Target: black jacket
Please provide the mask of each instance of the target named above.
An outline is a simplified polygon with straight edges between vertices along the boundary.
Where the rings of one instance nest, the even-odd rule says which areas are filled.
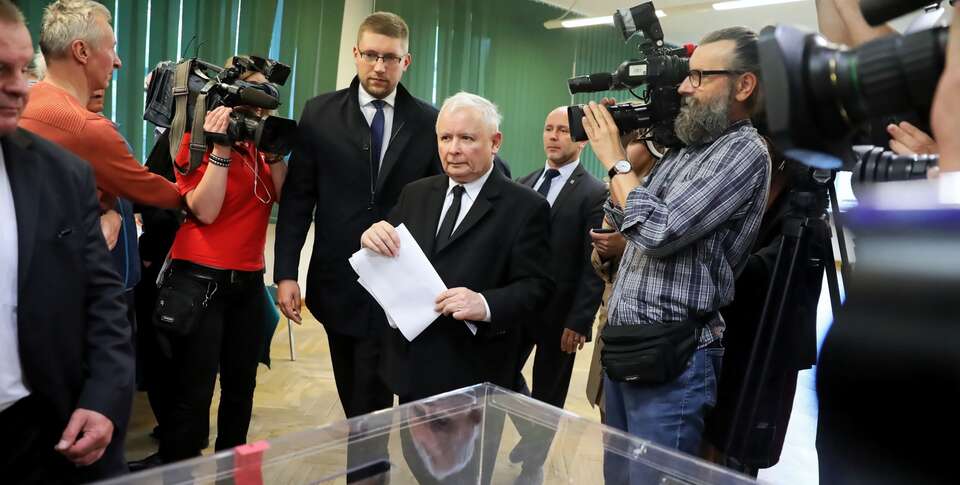
[[[445,246],[434,249],[434,239],[448,185],[447,176],[436,176],[410,184],[402,193],[396,209],[388,221],[395,226],[404,224],[427,256],[448,288],[463,287],[479,292],[486,298],[492,317],[489,323],[479,322],[477,335],[472,335],[463,322],[442,315],[413,341],[408,343],[398,330],[391,331],[381,369],[384,380],[401,398],[416,399],[486,381],[512,388],[518,371],[520,325],[529,320],[543,307],[554,287],[547,271],[550,254],[548,238],[549,210],[547,202],[538,194],[504,177],[499,170],[493,170],[467,214]]]
[[[25,130],[18,131],[1,139],[17,216],[18,256],[18,292],[17,315],[19,350],[24,379],[33,395],[45,401],[56,413],[47,419],[59,427],[65,427],[74,409],[82,408],[99,412],[111,420],[116,428],[112,446],[123,446],[122,439],[130,414],[134,388],[134,366],[131,331],[122,299],[123,287],[114,267],[100,228],[100,211],[93,174],[89,164],[57,146]]]
[[[274,279],[297,279],[300,252],[313,219],[315,232],[305,292],[305,303],[315,317],[331,331],[354,336],[365,336],[374,329],[386,327],[385,317],[379,306],[357,282],[357,277],[347,260],[358,249],[361,234],[375,222],[386,219],[405,185],[413,181],[441,173],[435,133],[437,110],[432,106],[411,96],[402,85],[398,85],[390,143],[382,161],[377,181],[371,181],[370,129],[359,107],[358,78],[354,78],[349,88],[317,96],[308,102],[299,123],[299,141],[292,154],[280,204],[276,232]]]
[[[552,254],[550,266],[550,274],[556,282],[556,290],[549,303],[539,315],[538,324],[542,326],[568,328],[582,335],[590,336],[592,325],[603,294],[603,282],[595,273],[590,261],[592,242],[589,233],[590,229],[601,227],[603,216],[603,202],[608,194],[605,185],[585,170],[582,165],[578,165],[567,180],[551,208],[550,239]],[[542,168],[517,180],[532,189],[543,172]]]

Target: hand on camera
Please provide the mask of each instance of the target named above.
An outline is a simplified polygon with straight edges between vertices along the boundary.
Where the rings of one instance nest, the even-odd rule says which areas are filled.
[[[584,107],[583,126],[595,154],[606,169],[610,169],[617,161],[625,160],[626,156],[619,130],[612,116],[605,105],[611,104],[615,101],[606,97],[600,104],[592,101]]]
[[[399,237],[394,227],[386,221],[379,221],[373,225],[362,234],[361,239],[361,246],[384,256],[393,257],[399,254],[400,242]]]
[[[203,127],[205,132],[226,135],[229,124],[230,115],[234,109],[224,106],[220,106],[208,112],[205,118]],[[224,156],[224,150],[228,156],[231,149],[229,145],[214,144],[214,153],[219,156]]]
[[[897,124],[888,124],[887,131],[891,138],[889,144],[891,149],[899,155],[911,155],[938,154],[939,150],[936,141],[926,133],[908,122],[904,121]]]

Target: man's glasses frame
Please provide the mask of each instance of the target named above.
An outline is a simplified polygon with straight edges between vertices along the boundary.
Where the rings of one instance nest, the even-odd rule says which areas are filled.
[[[405,56],[396,56],[392,54],[382,54],[372,51],[363,51],[359,52],[360,58],[367,64],[372,65],[376,65],[379,61],[383,62],[386,67],[394,67],[400,65]]]
[[[692,87],[696,88],[700,87],[704,76],[719,75],[739,75],[745,73],[745,71],[739,70],[706,70],[690,69],[687,77]]]

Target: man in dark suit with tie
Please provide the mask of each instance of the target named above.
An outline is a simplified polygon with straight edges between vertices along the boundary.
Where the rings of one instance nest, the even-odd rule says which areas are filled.
[[[26,68],[33,56],[31,39],[20,12],[6,0],[0,0],[0,65],[6,66],[0,72],[0,434],[0,465],[5,483],[42,483],[87,482],[125,472],[121,436],[132,407],[134,369],[131,330],[122,300],[123,288],[114,267],[99,224],[100,213],[93,173],[89,164],[57,146],[16,126],[28,99]]]
[[[461,92],[445,101],[438,118],[437,134],[440,156],[446,174],[417,181],[406,187],[388,221],[376,222],[361,238],[362,246],[389,257],[403,251],[394,227],[404,223],[449,289],[438,295],[435,310],[441,315],[411,343],[397,330],[393,330],[381,370],[387,384],[406,402],[486,381],[510,388],[515,388],[521,325],[544,306],[553,287],[548,271],[550,252],[548,239],[549,207],[546,201],[534,192],[504,177],[493,165],[493,159],[500,146],[499,115],[494,105],[482,97]],[[472,322],[477,330],[475,335],[465,322]]]
[[[434,133],[437,109],[413,97],[399,82],[412,60],[408,48],[408,27],[398,15],[378,11],[366,18],[359,28],[357,44],[353,49],[358,75],[348,88],[314,97],[307,103],[299,124],[299,144],[293,152],[279,210],[275,251],[275,275],[281,312],[300,323],[301,292],[297,281],[300,252],[313,219],[315,234],[307,281],[306,305],[326,329],[337,390],[347,418],[392,406],[393,396],[377,375],[381,355],[380,340],[387,326],[383,311],[359,284],[348,262],[363,231],[376,221],[384,219],[395,204],[402,188],[412,181],[441,172]]]
[[[551,223],[549,233],[552,251],[552,259],[549,268],[558,288],[538,318],[525,322],[521,352],[521,368],[536,345],[536,351],[533,369],[532,398],[563,408],[574,363],[575,354],[590,337],[591,328],[603,291],[603,282],[594,272],[590,263],[591,241],[589,230],[601,227],[603,215],[602,207],[607,192],[604,184],[585,170],[578,160],[585,142],[578,143],[571,139],[566,107],[558,107],[546,117],[543,132],[544,149],[547,159],[544,167],[517,180],[522,184],[534,189],[548,201],[551,207]],[[521,386],[526,390],[526,382]]]

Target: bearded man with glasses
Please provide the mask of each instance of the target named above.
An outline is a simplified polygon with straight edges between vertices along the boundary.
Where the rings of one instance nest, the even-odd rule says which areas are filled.
[[[607,329],[621,327],[621,333],[646,326],[646,331],[672,326],[692,328],[689,353],[677,352],[675,372],[659,382],[613,380],[608,372],[604,381],[606,423],[639,437],[695,455],[699,450],[706,411],[714,405],[723,349],[721,342],[725,325],[717,310],[733,301],[735,277],[747,261],[764,212],[771,163],[765,144],[749,120],[758,105],[760,76],[756,33],[737,26],[707,34],[690,60],[690,74],[678,89],[684,101],[674,129],[686,147],[671,151],[656,165],[644,184],[632,171],[624,153],[616,125],[606,108],[593,102],[585,111],[584,125],[598,159],[611,171],[611,196],[604,207],[608,217],[628,242],[609,301]],[[614,455],[604,460],[607,483],[642,482],[645,470],[631,469]]]

